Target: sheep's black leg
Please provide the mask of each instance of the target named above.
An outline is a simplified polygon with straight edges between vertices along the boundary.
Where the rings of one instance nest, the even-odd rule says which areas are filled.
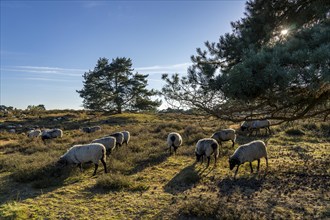
[[[172,152],[172,148],[171,150],[172,146],[169,146],[169,152],[171,156]]]
[[[269,158],[265,157],[266,161],[266,171],[268,171],[268,159]]]
[[[201,158],[201,165],[203,163],[204,155],[202,155]]]
[[[239,166],[238,164],[235,172],[234,178],[236,178],[237,173],[239,168]]]
[[[253,173],[252,162],[250,162],[251,173]]]
[[[257,172],[259,172],[260,163],[260,159],[256,160],[258,161]]]
[[[174,145],[174,153],[176,156],[177,149],[176,145],[175,147]]]
[[[79,167],[81,172],[83,171],[82,164],[83,163],[79,163],[78,166]]]
[[[209,167],[210,160],[210,156],[207,157],[208,162],[207,163],[207,167]]]
[[[95,164],[95,169],[93,175],[93,176],[96,175],[96,172],[98,168],[98,164]]]
[[[214,163],[214,167],[216,167],[217,160],[217,156],[215,152],[214,155],[215,162]]]
[[[107,174],[107,169],[106,164],[104,158],[101,158],[101,161],[104,167],[105,174],[106,172]]]
[[[235,142],[232,140],[232,147],[234,147]]]

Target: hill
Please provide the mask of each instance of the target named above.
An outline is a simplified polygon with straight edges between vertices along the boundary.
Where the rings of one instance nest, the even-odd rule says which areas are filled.
[[[104,113],[79,111],[47,111],[33,115],[8,115],[0,119],[0,213],[1,219],[178,219],[216,219],[231,218],[257,219],[290,218],[325,219],[330,217],[330,124],[316,120],[302,121],[270,127],[273,135],[256,137],[239,134],[234,149],[229,142],[223,143],[217,167],[213,168],[213,159],[210,167],[206,169],[205,164],[195,163],[194,148],[197,141],[201,138],[210,136],[216,130],[229,127],[238,129],[239,125],[208,117],[182,114],[131,114],[109,115]],[[57,168],[55,164],[58,159],[67,149],[75,144],[88,143],[94,139],[114,132],[128,130],[131,134],[131,142],[126,146],[116,149],[106,162],[110,173],[105,174],[101,165],[96,176],[92,176],[94,167],[90,164],[85,164],[83,173],[76,167]],[[265,160],[261,161],[260,174],[250,174],[249,164],[241,165],[237,178],[233,179],[234,172],[229,170],[228,158],[239,145],[257,139],[268,141],[269,169],[265,173]],[[34,126],[63,129],[64,133],[63,138],[48,140],[45,145],[40,139],[29,139],[25,134],[27,129]],[[184,143],[178,150],[177,155],[170,155],[166,145],[167,134],[172,131],[177,131],[182,135]],[[82,126],[100,125],[103,130],[88,134],[79,130]],[[9,126],[16,127],[16,133],[8,133]]]

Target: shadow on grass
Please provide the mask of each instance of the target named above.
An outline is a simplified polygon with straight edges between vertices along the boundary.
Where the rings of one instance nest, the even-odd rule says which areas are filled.
[[[233,177],[228,177],[220,181],[218,185],[220,189],[220,193],[226,195],[231,195],[238,190],[245,196],[249,196],[258,191],[263,187],[265,180],[265,178],[261,177],[256,174],[246,177],[240,177],[236,179],[232,178]]]
[[[129,174],[134,174],[143,171],[145,168],[157,165],[163,162],[170,156],[168,152],[157,152],[159,153],[154,153],[150,154],[147,158],[144,158],[138,161],[136,161],[134,168],[129,171]]]
[[[70,184],[77,182],[80,177],[78,175],[74,176],[71,174],[78,172],[79,168],[67,167],[61,169],[53,165],[48,165],[35,170],[21,170],[7,175],[3,177],[0,183],[0,205],[10,201],[20,201],[25,200],[30,198],[34,198],[44,193],[50,192],[65,185]]]
[[[165,185],[164,188],[165,192],[171,193],[172,194],[176,194],[181,193],[187,190],[192,188],[199,182],[201,178],[199,174],[195,169],[195,167],[196,163],[193,164],[186,167],[182,170]]]

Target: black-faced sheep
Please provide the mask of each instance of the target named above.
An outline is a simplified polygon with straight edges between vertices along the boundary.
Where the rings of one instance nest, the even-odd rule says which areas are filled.
[[[197,142],[195,152],[196,157],[196,161],[199,162],[201,159],[201,164],[203,161],[203,156],[206,156],[208,160],[207,165],[207,167],[209,167],[210,159],[210,157],[213,153],[214,155],[214,160],[215,158],[214,166],[216,166],[217,159],[219,155],[219,147],[218,143],[215,139],[211,138],[205,138],[201,139]]]
[[[49,130],[44,130],[41,135],[41,139],[45,142],[46,139],[61,138],[63,135],[63,131],[60,129],[53,129]]]
[[[91,143],[100,143],[104,145],[106,149],[106,155],[109,156],[112,152],[113,150],[116,146],[116,139],[117,138],[113,137],[108,136],[110,137],[105,137],[93,140]]]
[[[244,121],[241,125],[241,130],[244,131],[246,130],[250,132],[250,135],[252,135],[255,130],[255,135],[260,134],[260,129],[264,128],[265,130],[266,128],[266,134],[271,134],[270,125],[270,121],[266,119],[264,120],[260,120],[248,121]]]
[[[233,148],[236,140],[236,133],[234,129],[224,129],[215,133],[210,137],[214,139],[222,146],[222,141],[227,141],[231,140],[232,142],[232,146]]]
[[[105,173],[107,173],[106,162],[105,164],[106,156],[106,149],[103,144],[97,143],[90,143],[92,144],[79,145],[75,145],[68,150],[65,154],[61,156],[58,162],[58,164],[62,165],[75,164],[79,165],[82,172],[82,165],[83,163],[92,162],[94,163],[95,167],[93,175],[95,175],[98,168],[98,161],[101,160],[102,164],[103,164]]]
[[[260,140],[256,140],[246,144],[242,145],[237,148],[232,156],[230,156],[229,160],[230,170],[232,170],[237,164],[237,168],[235,172],[234,178],[235,178],[238,171],[239,166],[245,162],[249,162],[250,163],[251,173],[253,173],[252,162],[256,160],[258,161],[258,165],[257,170],[259,173],[260,159],[264,157],[266,160],[267,170],[268,168],[268,160],[266,146],[264,142]]]
[[[99,126],[94,126],[92,127],[85,127],[81,128],[82,131],[86,133],[91,133],[101,130],[101,127]]]
[[[180,134],[176,132],[172,132],[168,135],[167,140],[167,144],[169,148],[170,154],[172,154],[172,146],[175,154],[176,154],[176,152],[178,148],[178,147],[182,145],[182,138]]]

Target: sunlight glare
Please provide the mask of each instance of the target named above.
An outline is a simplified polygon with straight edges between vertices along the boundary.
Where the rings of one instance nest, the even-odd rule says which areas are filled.
[[[281,30],[281,35],[287,35],[288,33],[288,29],[285,29]]]

